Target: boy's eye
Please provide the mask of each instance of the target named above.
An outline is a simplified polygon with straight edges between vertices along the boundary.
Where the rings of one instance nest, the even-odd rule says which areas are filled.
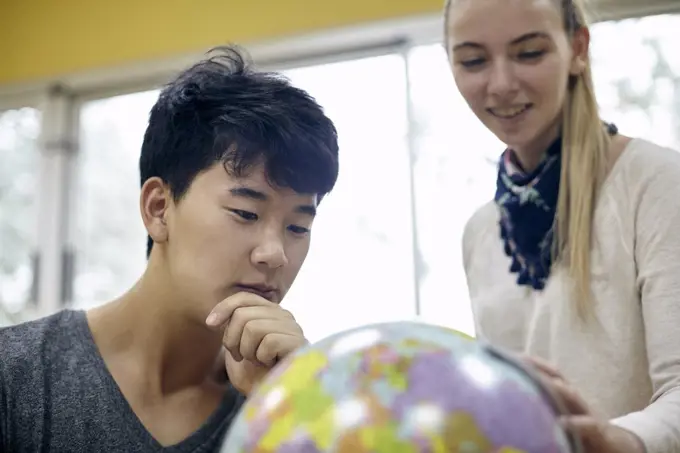
[[[307,234],[311,231],[307,228],[296,225],[291,225],[287,228],[295,234],[303,235]]]
[[[257,214],[247,211],[236,209],[230,209],[230,211],[236,214],[245,220],[250,221],[254,221],[258,219],[258,218]]]

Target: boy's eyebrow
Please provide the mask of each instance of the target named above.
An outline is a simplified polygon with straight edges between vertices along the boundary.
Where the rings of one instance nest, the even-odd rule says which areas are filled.
[[[236,187],[229,190],[232,195],[258,201],[266,201],[270,198],[265,193],[251,188],[245,187]],[[317,211],[315,206],[310,204],[306,204],[304,205],[300,205],[295,208],[296,212],[308,215],[314,217]]]
[[[246,187],[238,187],[230,189],[230,193],[235,196],[241,197],[248,198],[260,201],[265,201],[269,198],[265,193]]]
[[[297,207],[296,206],[296,211],[300,213],[310,215],[308,216],[315,217],[316,215],[316,207],[312,205],[301,205]]]

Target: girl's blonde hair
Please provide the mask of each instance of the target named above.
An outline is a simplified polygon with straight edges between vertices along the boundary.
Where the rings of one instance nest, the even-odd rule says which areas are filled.
[[[561,180],[554,226],[555,234],[553,253],[557,259],[556,263],[564,265],[573,285],[573,296],[579,316],[583,319],[592,314],[591,269],[591,255],[593,240],[593,223],[598,193],[607,172],[610,137],[600,118],[592,76],[589,58],[582,73],[570,77],[568,94],[563,107],[562,118],[562,153]],[[572,37],[578,30],[587,27],[586,10],[582,0],[552,0],[558,2],[563,14],[565,30]],[[445,8],[445,26],[448,31],[448,19],[452,0],[447,0]]]

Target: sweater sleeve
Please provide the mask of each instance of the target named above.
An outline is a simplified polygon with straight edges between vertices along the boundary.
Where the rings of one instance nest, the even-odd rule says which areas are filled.
[[[635,231],[635,257],[637,269],[637,287],[640,295],[641,307],[645,330],[650,379],[653,387],[653,396],[649,405],[643,410],[615,419],[613,423],[634,433],[641,439],[649,453],[680,453],[680,153],[658,147],[651,147],[648,151],[641,154],[645,160],[635,167],[637,187],[630,187],[630,203],[636,207],[634,215]]]
[[[496,225],[493,218],[496,214],[496,210],[495,203],[489,202],[479,208],[468,220],[465,225],[462,237],[462,258],[464,271],[470,299],[474,299],[476,291],[476,287],[474,279],[471,275],[471,271],[475,254],[474,248],[480,236],[486,234],[485,227],[490,224]],[[481,325],[478,321],[474,304],[470,304],[473,314],[473,318],[475,326],[475,336],[482,339],[485,335]]]

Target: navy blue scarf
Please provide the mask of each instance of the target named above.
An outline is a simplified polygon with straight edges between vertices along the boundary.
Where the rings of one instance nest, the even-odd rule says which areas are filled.
[[[500,211],[500,233],[506,255],[511,258],[510,272],[517,274],[517,284],[529,286],[537,290],[542,290],[549,275],[554,258],[553,253],[553,229],[560,184],[562,139],[558,138],[551,144],[539,166],[532,172],[526,173],[516,160],[512,151],[508,149],[501,155],[498,174],[495,201]],[[618,131],[615,125],[604,123],[610,136],[616,135]]]
[[[561,137],[550,146],[543,159],[536,169],[529,173],[525,173],[509,149],[504,152],[500,159],[495,200],[500,210],[500,234],[504,244],[505,252],[511,259],[510,271],[517,274],[517,284],[528,285],[538,290],[542,290],[549,275],[552,260],[553,226],[557,204],[559,190],[561,166]]]

